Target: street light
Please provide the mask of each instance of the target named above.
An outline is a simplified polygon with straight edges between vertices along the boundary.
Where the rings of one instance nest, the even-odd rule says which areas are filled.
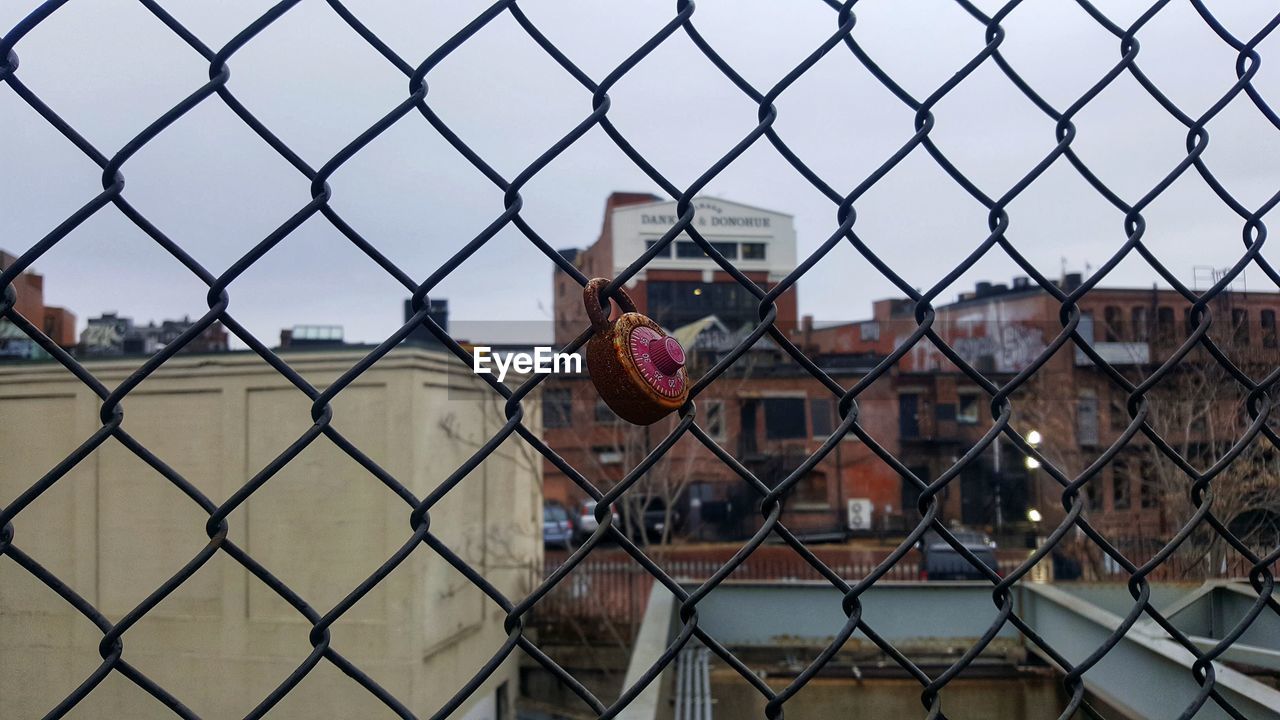
[[[1025,466],[1028,472],[1028,480],[1033,490],[1033,502],[1038,506],[1041,502],[1041,490],[1039,480],[1033,472],[1042,466],[1038,458],[1026,454],[1025,459]],[[1039,430],[1031,429],[1025,436],[1026,443],[1035,451],[1041,443],[1043,438]],[[1036,528],[1043,518],[1042,513],[1033,505],[1027,511],[1026,516],[1028,521]],[[1032,537],[1028,542],[1028,547],[1036,547],[1039,542],[1038,538],[1033,537],[1037,534],[1034,528],[1031,532]]]
[[[1042,434],[1038,431],[1033,429],[1026,434],[1025,439],[1028,445],[1035,449],[1042,442]],[[1028,455],[1025,459],[1025,467],[1030,470],[1038,469],[1041,465],[1038,460]]]

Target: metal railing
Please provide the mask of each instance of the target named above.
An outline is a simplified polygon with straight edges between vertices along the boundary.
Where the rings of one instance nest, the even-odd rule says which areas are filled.
[[[1219,181],[1205,155],[1211,122],[1234,100],[1246,102],[1275,128],[1280,119],[1252,82],[1262,62],[1257,47],[1280,23],[1278,15],[1249,37],[1236,36],[1199,0],[1189,4],[1218,39],[1236,53],[1235,82],[1199,116],[1183,111],[1141,68],[1139,35],[1171,2],[1158,1],[1125,27],[1085,0],[1076,2],[1119,46],[1112,66],[1068,106],[1053,104],[1003,55],[1004,20],[1022,2],[1013,0],[990,16],[967,0],[956,0],[985,36],[985,45],[929,94],[920,97],[899,84],[853,36],[857,2],[829,0],[831,32],[808,56],[768,88],[752,85],[701,32],[693,0],[675,0],[671,19],[602,78],[584,71],[512,0],[496,1],[424,59],[401,57],[339,0],[327,2],[339,19],[409,81],[404,98],[330,158],[305,160],[239,100],[228,81],[239,49],[299,5],[298,0],[277,3],[220,47],[212,47],[154,0],[140,4],[208,65],[208,77],[114,152],[96,147],[24,80],[19,63],[23,38],[58,12],[75,12],[74,2],[43,2],[0,40],[0,82],[101,169],[101,190],[39,239],[6,238],[27,246],[16,263],[0,272],[0,313],[101,398],[100,427],[65,459],[0,510],[0,553],[51,589],[101,630],[100,665],[49,713],[56,718],[72,710],[112,672],[126,678],[182,718],[195,713],[128,661],[124,642],[129,630],[217,554],[238,562],[307,620],[312,651],[247,717],[263,717],[321,662],[331,663],[401,717],[446,717],[459,708],[503,661],[519,650],[547,669],[599,717],[614,717],[695,638],[767,700],[767,716],[774,719],[845,641],[859,633],[920,684],[922,707],[939,717],[944,691],[1001,628],[1012,624],[1065,670],[1066,719],[1085,702],[1083,678],[1142,616],[1152,619],[1195,659],[1194,680],[1201,687],[1185,718],[1209,702],[1240,716],[1215,688],[1215,660],[1260,612],[1279,612],[1270,567],[1280,548],[1261,557],[1232,534],[1212,503],[1214,480],[1247,445],[1280,442],[1269,422],[1278,367],[1257,378],[1235,366],[1210,336],[1211,303],[1250,265],[1280,286],[1280,275],[1260,253],[1267,235],[1263,218],[1280,200],[1280,193],[1249,207]],[[428,294],[504,228],[515,228],[559,270],[584,286],[588,279],[522,216],[522,189],[552,161],[597,127],[664,193],[677,201],[678,221],[647,251],[611,280],[606,296],[631,280],[683,233],[760,302],[755,330],[696,382],[672,432],[607,493],[560,457],[526,426],[523,404],[545,375],[511,389],[483,375],[505,402],[506,424],[426,497],[418,497],[334,429],[332,400],[421,325],[469,366],[469,353],[429,316]],[[112,437],[207,512],[208,545],[132,610],[113,621],[25,551],[12,521],[89,454]],[[208,288],[208,312],[117,387],[108,387],[16,310],[15,278],[92,216],[106,212],[120,213]],[[222,503],[211,499],[122,428],[125,400],[140,384],[213,323],[220,323],[312,400],[310,429]],[[227,268],[207,268],[130,201],[125,190],[126,165],[172,123],[205,103],[222,104],[310,183],[311,199]],[[324,437],[402,497],[411,527],[401,547],[332,609],[315,608],[228,537],[227,517],[310,444]],[[412,295],[412,317],[327,388],[314,387],[243,326],[229,309],[229,285],[308,220],[327,222]],[[409,708],[332,647],[329,627],[413,552],[438,553],[506,613],[507,640],[475,674],[432,708]],[[397,121],[414,113],[503,193],[503,204],[487,227],[426,278],[417,278],[396,265],[331,204],[333,174]],[[517,435],[596,500],[600,529],[526,597],[506,597],[431,532],[431,509],[502,443]],[[591,97],[578,124],[512,177],[500,173],[434,110],[427,80],[436,67],[500,16],[511,20]],[[526,631],[527,618],[608,536],[638,567],[678,598],[680,630],[669,652],[615,699],[598,698],[539,648]],[[759,496],[764,524],[738,551],[692,590],[686,589],[611,523],[610,509],[675,442],[686,435],[697,439]],[[780,691],[767,684],[699,625],[698,604],[772,535],[842,594],[847,621],[824,651]],[[758,108],[756,125],[686,187],[672,182],[610,121],[610,91],[642,60],[678,35],[689,39],[707,61]],[[815,453],[774,487],[762,483],[699,426],[696,402],[703,391],[766,334],[838,402],[840,425]],[[804,181],[831,202],[830,234],[785,279],[766,290],[751,280],[699,233],[691,200],[749,148],[771,146]],[[810,469],[851,432],[919,493],[919,521],[898,547],[872,568],[847,571],[827,565],[780,522],[782,503]],[[776,301],[839,245],[848,245],[914,304],[915,330],[866,376],[847,388],[831,378],[774,326]],[[834,187],[792,150],[776,127],[778,98],[821,59],[847,52],[914,115],[912,135],[887,159],[853,187]],[[928,675],[862,618],[860,595],[893,572],[926,529],[936,531],[989,580],[996,617],[978,643],[943,672]],[[936,478],[919,477],[862,427],[857,398],[915,346],[929,342],[989,397],[992,425],[979,442]],[[856,232],[858,201],[908,155],[919,150],[987,212],[989,232],[956,267],[922,291],[881,260]],[[939,522],[940,494],[1000,436],[1034,459],[1060,486],[1066,516],[1034,554],[1002,577],[984,566]],[[996,251],[1008,257],[1060,307],[1061,330],[1023,371],[999,384],[973,367],[934,330],[934,301],[979,260]],[[1073,663],[1042,641],[1015,613],[1010,591],[1070,533],[1084,533],[1126,576],[1134,603],[1119,627],[1086,658]],[[1053,124],[1055,145],[1007,189],[995,195],[975,185],[932,138],[935,107],[979,67],[995,68]],[[1012,395],[1066,345],[1072,345],[1128,397],[1126,429],[1086,471],[1069,476],[1011,427]],[[1008,208],[1053,165],[1068,167],[1125,217],[1126,239],[1078,288],[1065,291],[1024,258],[1011,236]],[[1141,258],[1191,306],[1192,332],[1148,378],[1137,383],[1105,361],[1079,332],[1080,302],[1125,258]],[[1190,517],[1159,551],[1140,564],[1127,557],[1088,523],[1080,490],[1138,435],[1161,450],[1186,476]],[[1125,75],[1186,130],[1185,156],[1144,193],[1129,199],[1112,189],[1073,148],[1076,115]],[[1165,620],[1150,601],[1150,577],[1192,533],[1207,530],[1222,538],[1246,564],[1256,601],[1247,617],[1214,647],[1199,647]],[[1147,397],[1196,348],[1209,354],[1248,397],[1250,423],[1221,461],[1202,471],[1185,460],[1152,428]],[[1145,212],[1182,175],[1199,176],[1242,224],[1242,252],[1226,273],[1203,292],[1188,287],[1144,244]],[[567,350],[581,348],[591,333],[586,326]]]

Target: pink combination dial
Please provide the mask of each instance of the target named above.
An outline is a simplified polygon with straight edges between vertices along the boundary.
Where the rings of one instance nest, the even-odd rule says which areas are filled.
[[[648,327],[641,326],[633,329],[628,340],[632,358],[636,367],[649,385],[657,392],[668,397],[676,397],[682,394],[687,379],[681,371],[685,363],[685,354],[678,341],[671,337],[662,335]]]

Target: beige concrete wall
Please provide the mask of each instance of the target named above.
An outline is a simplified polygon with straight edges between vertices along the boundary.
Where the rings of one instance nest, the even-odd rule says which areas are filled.
[[[14,542],[116,622],[207,545],[207,513],[113,437],[87,457],[16,517]],[[308,621],[232,558],[220,552],[124,636],[124,657],[204,718],[243,717],[309,654]],[[330,610],[411,536],[408,504],[326,438],[321,436],[228,517],[231,538],[323,614]],[[254,354],[176,358],[126,398],[123,429],[220,504],[310,427],[309,400]],[[432,550],[422,545],[331,628],[333,646],[420,715],[429,716],[497,650],[505,639],[502,611]],[[457,364],[447,371],[443,356],[417,350],[392,353],[335,399],[333,426],[421,499],[501,427],[503,416],[495,395]],[[474,470],[432,512],[432,531],[511,598],[528,593],[540,567],[541,462],[517,437]],[[41,717],[98,666],[100,631],[8,557],[0,557],[0,693],[7,718]],[[0,503],[7,505],[98,428],[99,399],[58,365],[0,366]],[[392,718],[375,698],[325,660],[272,713],[271,718]],[[85,718],[170,718],[172,713],[114,672],[71,715]],[[358,352],[289,354],[285,359],[313,384],[321,388],[362,357]],[[492,718],[494,690],[505,681],[512,701],[518,685],[514,657],[501,668],[456,717]],[[88,366],[109,388],[118,384],[139,363],[123,359]]]

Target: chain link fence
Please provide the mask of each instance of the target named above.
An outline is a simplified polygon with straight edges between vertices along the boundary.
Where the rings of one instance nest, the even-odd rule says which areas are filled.
[[[340,1],[328,0],[335,15],[409,81],[405,98],[319,166],[303,158],[237,98],[228,82],[237,51],[296,7],[298,0],[277,3],[220,47],[212,48],[155,0],[140,3],[208,66],[208,80],[113,152],[96,147],[24,81],[20,60],[23,37],[59,12],[74,12],[74,2],[42,3],[0,40],[0,82],[101,169],[101,190],[39,240],[15,239],[27,247],[16,263],[0,272],[0,313],[101,398],[101,428],[0,511],[0,555],[30,573],[101,630],[100,665],[48,713],[51,718],[68,714],[113,672],[126,678],[180,717],[196,717],[178,698],[129,663],[125,647],[128,630],[218,554],[237,562],[306,618],[312,652],[247,717],[264,717],[320,663],[332,663],[400,717],[446,717],[462,706],[500,663],[518,651],[540,664],[578,697],[584,709],[603,718],[617,716],[689,643],[700,642],[767,699],[767,717],[782,717],[785,705],[855,633],[867,639],[919,683],[924,710],[939,718],[947,684],[962,674],[996,632],[1011,624],[1065,669],[1066,719],[1085,704],[1084,676],[1138,620],[1150,617],[1193,657],[1198,696],[1181,714],[1190,718],[1207,702],[1242,717],[1215,688],[1215,661],[1260,613],[1279,613],[1271,568],[1280,548],[1259,556],[1214,513],[1214,480],[1243,450],[1257,443],[1280,446],[1270,415],[1279,367],[1257,378],[1237,366],[1211,337],[1212,303],[1250,265],[1280,286],[1280,274],[1264,259],[1265,216],[1280,199],[1279,192],[1255,208],[1241,202],[1219,181],[1205,155],[1212,121],[1230,102],[1243,98],[1272,126],[1280,129],[1280,118],[1253,84],[1261,62],[1258,45],[1280,25],[1280,14],[1250,36],[1235,35],[1199,0],[1189,0],[1207,27],[1237,54],[1234,83],[1204,112],[1195,116],[1181,109],[1141,68],[1139,35],[1170,1],[1155,2],[1131,24],[1123,27],[1086,0],[1076,2],[1119,46],[1111,68],[1068,106],[1053,105],[1002,55],[1003,20],[1022,3],[1013,1],[991,16],[966,0],[956,1],[985,32],[986,45],[926,97],[908,92],[853,38],[858,3],[830,1],[830,35],[805,58],[770,87],[757,87],[741,75],[700,32],[694,1],[678,0],[668,21],[603,78],[583,72],[512,0],[497,1],[424,59],[400,57]],[[332,400],[419,327],[425,327],[451,353],[471,366],[468,351],[429,316],[428,294],[504,228],[514,227],[560,271],[584,286],[589,280],[522,217],[521,189],[547,165],[597,127],[665,194],[678,201],[679,221],[611,282],[606,296],[627,283],[681,235],[687,235],[726,273],[759,300],[759,322],[749,336],[698,379],[673,431],[607,492],[553,451],[526,424],[526,404],[545,376],[537,375],[514,389],[482,375],[505,403],[506,424],[430,494],[420,498],[332,427]],[[131,611],[113,621],[25,551],[12,520],[111,437],[161,474],[207,514],[207,546]],[[16,310],[15,278],[96,213],[119,212],[207,286],[208,313],[116,387],[108,387]],[[312,428],[223,502],[212,500],[121,427],[129,394],[213,323],[220,323],[310,399]],[[227,268],[207,268],[130,202],[124,190],[127,162],[175,121],[205,103],[220,103],[310,182],[311,200]],[[312,442],[332,442],[400,497],[411,526],[399,550],[333,608],[315,608],[228,537],[228,517]],[[231,283],[308,220],[326,221],[412,295],[413,317],[326,388],[315,387],[237,321],[229,309]],[[435,708],[409,708],[332,647],[330,627],[414,552],[439,554],[506,613],[507,640],[475,674]],[[398,120],[415,113],[504,194],[502,211],[429,277],[416,278],[393,263],[331,204],[331,176]],[[432,509],[500,444],[517,435],[597,501],[600,529],[525,597],[506,597],[431,532]],[[590,108],[574,128],[513,177],[501,175],[433,109],[428,83],[433,69],[502,15],[508,17],[591,96]],[[618,544],[642,571],[678,598],[680,631],[662,659],[617,698],[597,697],[545,653],[526,633],[530,612],[607,538]],[[610,509],[684,435],[697,439],[758,495],[764,524],[732,557],[693,588],[677,582],[613,524]],[[780,691],[771,687],[699,625],[698,603],[773,536],[841,593],[847,621],[822,653]],[[757,125],[686,187],[673,183],[610,121],[610,91],[654,50],[681,34],[758,109]],[[839,408],[839,425],[819,450],[775,486],[764,484],[698,425],[697,397],[766,335],[829,391]],[[835,220],[827,237],[784,280],[765,291],[699,234],[692,199],[750,148],[770,147],[832,205]],[[850,576],[824,563],[780,521],[783,502],[812,467],[852,433],[919,492],[918,523],[885,560]],[[775,301],[841,244],[851,247],[914,304],[915,331],[865,377],[847,388],[830,377],[775,326]],[[835,187],[807,165],[775,127],[778,98],[820,60],[832,53],[849,53],[914,116],[913,135],[854,187]],[[928,529],[938,533],[990,581],[996,616],[979,642],[943,672],[928,675],[862,618],[860,596],[891,572]],[[930,343],[989,396],[991,429],[938,478],[919,477],[863,428],[858,396],[915,346]],[[989,233],[955,268],[920,291],[879,258],[856,232],[858,200],[913,152],[922,152],[987,211]],[[1001,577],[971,554],[939,519],[939,494],[1000,437],[1039,462],[1060,487],[1065,518],[1027,560]],[[988,253],[1003,253],[1060,305],[1061,330],[1029,367],[999,384],[967,363],[934,329],[934,301]],[[1054,124],[1056,144],[1001,195],[988,194],[967,177],[932,138],[935,106],[981,67],[995,68]],[[1010,588],[1076,531],[1083,534],[1127,575],[1133,605],[1111,637],[1080,663],[1058,655],[1014,610]],[[1013,396],[1060,348],[1073,346],[1128,396],[1129,422],[1117,441],[1080,475],[1060,469],[1012,427]],[[1067,166],[1124,216],[1127,238],[1077,289],[1066,292],[1025,259],[1009,235],[1009,206],[1053,166]],[[1079,302],[1125,258],[1140,257],[1191,305],[1192,328],[1184,342],[1145,379],[1136,383],[1101,357],[1081,334]],[[1186,131],[1185,156],[1144,193],[1128,199],[1115,192],[1073,149],[1077,115],[1123,75],[1132,79]],[[1184,473],[1190,515],[1179,531],[1143,563],[1127,557],[1087,521],[1082,491],[1126,445],[1142,435]],[[1163,617],[1151,603],[1149,577],[1194,533],[1208,530],[1230,545],[1245,562],[1256,599],[1249,614],[1214,647],[1199,647]],[[1147,393],[1176,371],[1180,361],[1197,349],[1208,353],[1248,398],[1249,428],[1214,465],[1202,470],[1184,458],[1152,427]],[[1197,174],[1240,221],[1243,241],[1238,260],[1207,290],[1192,290],[1144,244],[1145,212],[1180,176]],[[591,335],[586,327],[567,350],[580,349]]]

